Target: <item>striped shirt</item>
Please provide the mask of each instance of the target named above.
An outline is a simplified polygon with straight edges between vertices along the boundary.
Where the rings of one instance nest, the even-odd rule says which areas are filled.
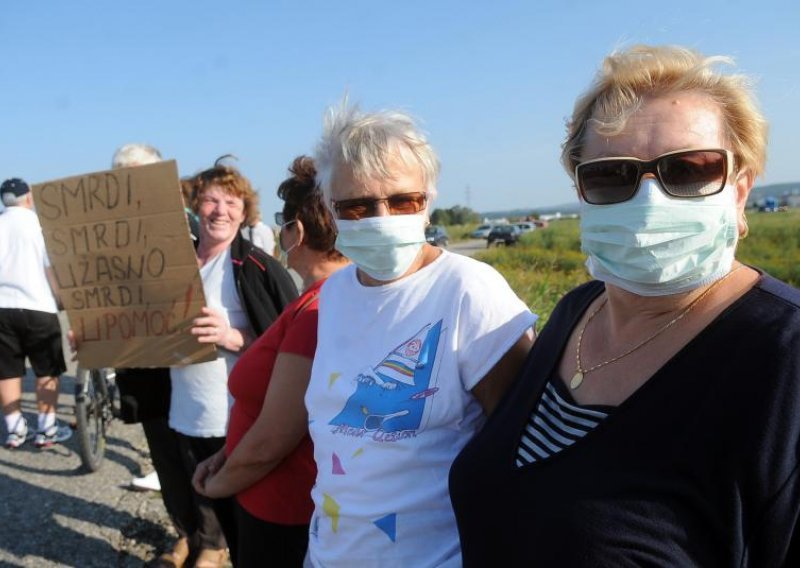
[[[597,426],[608,416],[610,412],[598,410],[598,408],[612,409],[608,407],[582,407],[566,400],[569,395],[565,392],[564,396],[558,392],[558,388],[554,383],[557,379],[551,379],[547,384],[540,400],[529,418],[521,437],[517,453],[516,466],[521,467],[535,462],[544,460],[576,442]]]

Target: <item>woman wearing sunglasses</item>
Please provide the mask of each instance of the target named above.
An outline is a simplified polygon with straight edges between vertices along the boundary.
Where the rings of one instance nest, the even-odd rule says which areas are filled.
[[[721,74],[715,67],[730,60],[706,57],[685,48],[640,46],[608,57],[590,90],[577,101],[562,157],[580,195],[582,245],[593,280],[568,294],[557,307],[531,353],[522,376],[480,434],[460,454],[451,471],[450,483],[466,565],[482,566],[501,556],[508,565],[581,566],[661,565],[666,566],[798,566],[796,529],[800,514],[800,340],[800,292],[734,259],[737,241],[748,233],[744,208],[753,183],[764,167],[767,126],[742,76]]]
[[[318,473],[312,496],[315,508],[310,527],[309,560],[314,566],[459,566],[460,550],[454,515],[448,498],[447,473],[454,456],[482,424],[521,367],[531,345],[534,317],[495,270],[484,264],[426,244],[425,231],[438,173],[438,158],[410,117],[397,112],[366,113],[344,105],[331,111],[315,156],[321,187],[334,216],[338,232],[336,247],[354,263],[329,277],[320,294],[318,341],[306,402]]]

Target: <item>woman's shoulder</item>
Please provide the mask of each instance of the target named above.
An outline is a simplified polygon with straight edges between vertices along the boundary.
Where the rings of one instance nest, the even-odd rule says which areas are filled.
[[[318,310],[319,300],[319,296],[322,288],[327,279],[317,282],[301,293],[299,297],[292,301],[292,303],[288,306],[286,311],[290,311],[296,315],[306,312],[315,312]]]
[[[605,286],[603,282],[596,280],[590,280],[566,292],[558,302],[554,310],[554,316],[557,312],[564,311],[577,311],[582,313],[595,298],[605,290]]]
[[[760,278],[755,287],[755,290],[762,292],[763,296],[759,301],[774,301],[785,305],[790,310],[796,311],[800,310],[800,290],[787,283],[773,277],[766,273],[762,273]]]
[[[437,269],[431,275],[438,278],[444,275],[452,283],[460,282],[467,287],[479,286],[485,290],[484,285],[501,281],[507,283],[502,274],[490,264],[471,257],[443,250],[441,255],[434,265]]]
[[[251,243],[249,244],[252,245],[248,247],[244,256],[239,260],[245,265],[251,265],[263,272],[268,272],[278,270],[285,270],[279,261],[259,247]]]
[[[240,232],[232,242],[229,248],[232,262],[236,266],[251,266],[261,271],[267,271],[276,265],[282,268],[279,262],[271,255],[245,238]]]
[[[562,296],[556,305],[540,335],[544,337],[545,331],[548,337],[553,333],[568,335],[583,314],[595,298],[605,290],[605,284],[597,280],[591,280],[574,288]]]
[[[796,358],[800,361],[800,290],[763,272],[752,289],[725,311],[718,322],[725,330],[729,326],[735,329],[748,329],[748,346],[763,353],[779,353],[781,359]]]
[[[279,286],[285,286],[292,290],[295,286],[292,279],[288,272],[280,262],[262,249],[246,240],[239,235],[230,248],[231,260],[235,270],[237,269],[248,275],[246,278],[262,279],[266,282],[277,282]]]
[[[352,284],[355,279],[356,264],[348,264],[328,276],[320,288],[320,294],[326,294],[331,293],[331,291],[337,290],[344,286],[348,286]]]
[[[800,341],[800,290],[759,270],[760,275],[753,287],[746,292],[729,306],[716,321],[717,327],[727,330],[729,326],[747,328],[751,333],[750,344],[761,343],[772,344],[777,336],[784,341]]]

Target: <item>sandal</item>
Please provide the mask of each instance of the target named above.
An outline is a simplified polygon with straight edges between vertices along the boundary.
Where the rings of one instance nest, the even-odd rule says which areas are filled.
[[[177,540],[173,546],[172,550],[162,553],[151,566],[154,568],[182,568],[188,557],[190,551],[187,537],[182,537]]]
[[[195,563],[195,568],[218,568],[226,566],[228,558],[228,550],[224,548],[222,549],[202,549],[197,556]]]

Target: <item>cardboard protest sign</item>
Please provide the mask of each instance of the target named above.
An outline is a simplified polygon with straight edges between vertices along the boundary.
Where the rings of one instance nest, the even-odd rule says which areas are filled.
[[[201,344],[188,332],[205,302],[202,284],[180,193],[176,162],[167,162],[86,174],[38,184],[32,187],[36,210],[44,232],[46,246],[64,307],[77,340],[79,364],[85,368],[114,367],[118,368],[161,367],[208,361],[217,358],[214,345]]]

